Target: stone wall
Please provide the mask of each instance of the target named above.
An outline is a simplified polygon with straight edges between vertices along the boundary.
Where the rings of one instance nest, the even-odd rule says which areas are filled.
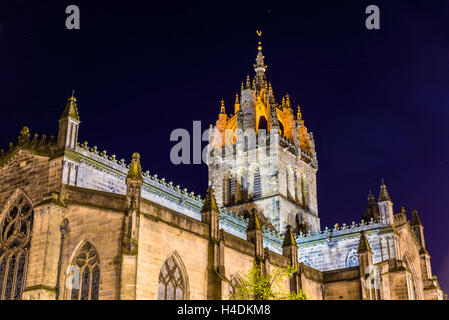
[[[44,195],[52,191],[58,190],[61,184],[62,166],[62,158],[50,159],[49,157],[36,155],[29,151],[20,148],[9,160],[0,167],[0,207],[15,190],[20,189],[24,191],[31,200],[33,204],[37,204],[43,200]]]

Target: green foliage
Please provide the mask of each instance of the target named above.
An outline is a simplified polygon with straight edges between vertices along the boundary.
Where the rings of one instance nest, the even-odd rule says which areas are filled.
[[[291,278],[293,274],[297,272],[297,267],[278,268],[274,269],[271,273],[266,275],[262,274],[260,267],[256,262],[253,267],[249,270],[247,274],[241,275],[239,273],[237,283],[230,283],[232,290],[229,296],[230,300],[307,300],[307,296],[301,291],[299,293],[289,292],[287,288],[285,288],[285,280]]]

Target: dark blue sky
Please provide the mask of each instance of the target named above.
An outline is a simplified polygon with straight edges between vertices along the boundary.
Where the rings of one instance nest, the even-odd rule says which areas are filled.
[[[41,1],[37,4],[11,0],[0,3],[0,106],[2,123],[0,127],[0,147],[6,149],[9,141],[15,141],[21,126],[28,125],[32,132],[56,134],[58,118],[72,89],[76,90],[81,120],[79,139],[129,161],[133,152],[140,151],[144,169],[204,195],[207,184],[207,169],[205,165],[174,166],[170,162],[169,153],[173,143],[168,140],[174,128],[192,129],[192,120],[202,120],[204,130],[217,119],[220,98],[225,98],[228,113],[231,113],[234,97],[247,73],[252,74],[257,42],[256,29],[263,29],[263,51],[269,68],[267,74],[278,100],[288,91],[294,105],[301,104],[306,124],[315,136],[319,163],[318,182],[319,212],[323,226],[360,221],[370,188],[377,196],[381,179],[385,179],[397,213],[404,204],[408,214],[414,208],[419,210],[434,268],[445,290],[449,290],[449,147],[449,1],[323,1],[235,3],[214,1],[155,4],[151,1]],[[76,3],[81,9],[81,30],[72,32],[65,28],[65,7]],[[379,5],[381,12],[381,30],[370,31],[365,28],[365,7],[371,4]]]

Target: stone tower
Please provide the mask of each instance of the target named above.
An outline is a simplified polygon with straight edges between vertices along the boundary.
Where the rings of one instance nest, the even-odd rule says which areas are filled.
[[[78,137],[78,132],[80,121],[77,106],[76,99],[72,91],[72,96],[69,97],[60,119],[59,122],[59,126],[57,146],[58,150],[64,150],[65,148],[69,148],[73,150],[76,148]]]
[[[233,115],[227,116],[225,104],[221,102],[219,117],[211,134],[208,163],[209,171],[209,185],[215,189],[218,206],[228,208],[235,212],[250,211],[255,208],[265,216],[261,218],[262,224],[283,233],[288,225],[292,225],[296,233],[320,230],[320,223],[318,217],[316,175],[318,167],[313,134],[308,132],[299,105],[295,116],[291,103],[290,97],[287,93],[278,104],[275,98],[273,89],[266,76],[267,67],[264,62],[261,43],[259,38],[258,52],[254,66],[255,76],[251,79],[249,74],[236,97]]]

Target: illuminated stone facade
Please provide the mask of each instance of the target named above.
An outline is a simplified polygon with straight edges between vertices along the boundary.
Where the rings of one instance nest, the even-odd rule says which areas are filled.
[[[386,186],[382,184],[378,202],[370,194],[364,218],[360,223],[321,229],[318,215],[316,177],[318,166],[313,135],[307,131],[299,109],[294,116],[289,95],[276,104],[272,86],[266,81],[264,60],[260,45],[254,68],[256,75],[252,80],[248,77],[236,99],[233,116],[228,117],[223,102],[218,122],[213,131],[208,161],[210,186],[204,198],[163,179],[142,171],[139,154],[133,154],[130,164],[87,144],[78,142],[78,133],[82,128],[75,97],[70,97],[60,119],[58,138],[34,135],[24,126],[16,144],[11,143],[8,151],[0,151],[0,299],[228,299],[231,282],[258,262],[265,273],[292,265],[298,265],[298,273],[285,281],[285,290],[303,291],[312,299],[443,299],[443,293],[432,273],[429,254],[426,250],[422,225],[416,211],[409,222],[404,211],[395,214]],[[378,269],[379,275],[378,286],[370,287],[368,280]],[[244,137],[252,131],[257,132],[257,141]]]

